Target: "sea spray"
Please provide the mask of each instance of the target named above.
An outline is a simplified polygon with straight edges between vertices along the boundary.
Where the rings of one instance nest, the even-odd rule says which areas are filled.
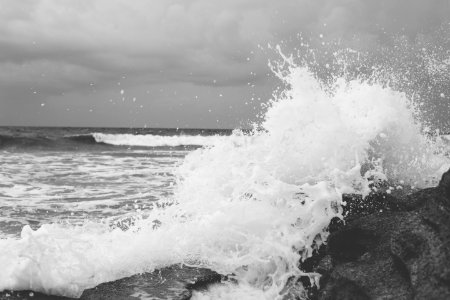
[[[134,218],[126,231],[108,224],[87,223],[82,226],[48,224],[33,232],[28,226],[23,228],[21,239],[0,239],[0,263],[3,267],[0,277],[0,289],[25,289],[67,296],[80,296],[83,290],[103,282],[179,263],[210,268],[220,273],[228,275],[237,282],[214,286],[205,292],[197,293],[193,297],[212,299],[277,299],[290,292],[285,288],[288,280],[304,275],[317,282],[318,274],[305,274],[298,267],[299,261],[310,256],[317,247],[327,239],[327,226],[332,218],[341,217],[342,193],[368,194],[372,184],[382,180],[412,183],[420,187],[432,184],[449,165],[448,160],[437,152],[435,145],[422,134],[420,125],[414,119],[414,105],[405,94],[373,81],[335,79],[330,86],[325,86],[311,70],[284,57],[281,64],[275,66],[275,71],[287,87],[270,102],[260,130],[247,134],[237,131],[230,137],[217,139],[212,146],[199,149],[188,155],[177,171],[177,183],[174,196],[160,201],[159,205],[143,216]],[[302,294],[302,287],[297,287],[296,293]]]
[[[266,114],[262,132],[256,133],[241,145],[228,141],[211,149],[201,150],[188,156],[180,169],[182,181],[179,185],[179,193],[188,199],[209,199],[208,206],[213,206],[215,201],[233,202],[256,201],[258,208],[264,203],[269,204],[264,210],[265,216],[252,208],[251,216],[261,225],[254,227],[261,228],[270,224],[273,231],[265,231],[263,241],[256,247],[266,248],[277,234],[282,234],[284,239],[277,242],[276,250],[269,251],[265,258],[274,265],[274,269],[261,272],[259,264],[246,263],[247,273],[238,279],[241,284],[263,290],[267,299],[278,297],[287,277],[299,275],[294,255],[301,252],[301,259],[308,258],[317,242],[326,240],[326,228],[332,218],[338,216],[342,193],[355,193],[368,194],[371,183],[378,180],[400,181],[424,187],[435,182],[449,165],[447,159],[437,155],[433,144],[421,133],[420,126],[414,121],[414,107],[404,93],[394,91],[382,85],[356,80],[351,81],[337,80],[332,88],[325,89],[317,78],[306,68],[297,66],[285,56],[282,66],[288,69],[276,73],[285,81],[287,88],[271,104]],[[226,287],[213,289],[215,298],[226,295],[230,289]],[[206,200],[196,200],[195,207]],[[363,164],[368,172],[360,171]],[[282,231],[287,226],[293,231]],[[274,257],[283,257],[278,262]],[[236,289],[229,293],[235,295]],[[242,232],[249,232],[243,227]],[[257,293],[255,298],[262,296]]]

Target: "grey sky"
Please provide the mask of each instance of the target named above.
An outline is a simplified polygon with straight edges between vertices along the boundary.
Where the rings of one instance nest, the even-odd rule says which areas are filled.
[[[194,127],[227,128],[247,125],[247,120],[254,120],[261,102],[268,101],[277,82],[269,74],[267,63],[269,55],[258,47],[290,40],[295,40],[297,34],[312,35],[324,34],[326,38],[347,39],[356,34],[366,41],[376,41],[381,32],[401,33],[412,36],[421,31],[431,31],[450,16],[449,0],[183,0],[177,1],[151,0],[0,0],[0,125],[73,126]]]

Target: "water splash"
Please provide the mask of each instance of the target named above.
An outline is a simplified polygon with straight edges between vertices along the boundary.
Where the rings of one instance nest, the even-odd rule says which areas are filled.
[[[214,298],[277,299],[289,292],[285,287],[290,278],[306,275],[315,283],[319,274],[304,274],[298,267],[299,260],[306,258],[327,239],[327,226],[332,218],[341,216],[342,193],[368,194],[373,181],[386,180],[424,187],[434,183],[450,164],[448,159],[439,153],[439,146],[422,133],[422,127],[415,117],[417,108],[406,93],[397,91],[376,80],[350,79],[340,76],[324,82],[309,67],[295,64],[293,58],[282,55],[282,61],[272,64],[274,71],[285,85],[269,105],[260,129],[248,135],[236,130],[229,138],[215,140],[214,146],[197,150],[188,155],[177,171],[177,184],[174,196],[141,218],[137,217],[127,231],[112,229],[106,224],[89,224],[79,227],[66,227],[59,225],[46,225],[33,232],[28,226],[23,229],[21,239],[0,240],[0,263],[5,269],[0,275],[0,289],[27,289],[68,296],[79,296],[83,290],[105,281],[178,263],[211,268],[218,272],[231,275],[237,283],[214,286],[208,291],[195,294],[196,298]]]

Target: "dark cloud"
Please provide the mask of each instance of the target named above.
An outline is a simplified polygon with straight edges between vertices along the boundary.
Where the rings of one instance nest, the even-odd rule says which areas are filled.
[[[230,90],[225,100],[235,108],[234,113],[244,119],[251,118],[254,110],[247,110],[242,94],[252,97],[267,99],[274,84],[266,75],[268,55],[257,46],[289,40],[295,45],[297,35],[312,36],[324,35],[324,39],[354,40],[357,35],[361,44],[377,44],[384,33],[400,33],[413,37],[419,33],[432,31],[449,18],[449,0],[288,0],[282,1],[260,0],[203,0],[179,1],[155,0],[151,1],[93,0],[0,0],[0,80],[2,113],[0,124],[60,124],[33,114],[36,109],[25,109],[27,105],[34,108],[42,102],[57,103],[62,114],[76,107],[79,111],[75,118],[80,125],[91,125],[96,116],[100,119],[94,124],[114,125],[121,110],[105,105],[105,110],[117,110],[114,116],[85,114],[93,106],[115,97],[121,98],[120,91],[125,87],[128,94],[140,95],[147,90],[153,91],[152,95],[144,93],[146,104],[165,102],[173,106],[177,100],[184,105],[185,123],[195,119],[197,115],[209,113],[210,105],[217,106],[224,101],[213,96]],[[238,122],[226,113],[217,112],[203,122],[205,127],[221,125],[208,123],[213,119],[223,117],[227,126],[236,126]],[[145,117],[137,118],[123,113],[124,123],[141,126]],[[162,89],[176,91],[181,87],[188,98],[179,95],[163,96],[155,92]],[[206,95],[200,104],[188,105],[197,94]],[[9,116],[22,115],[19,122]],[[133,106],[121,106],[124,112]],[[50,111],[49,104],[41,108]],[[173,117],[166,110],[167,119]],[[158,104],[155,108],[163,110]]]

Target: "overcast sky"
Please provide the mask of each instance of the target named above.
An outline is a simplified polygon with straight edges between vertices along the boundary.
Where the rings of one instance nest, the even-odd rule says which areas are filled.
[[[260,104],[270,98],[273,89],[278,84],[269,71],[267,64],[269,57],[265,48],[268,43],[275,44],[285,41],[295,44],[298,34],[317,36],[322,33],[327,39],[348,39],[355,34],[376,42],[381,32],[401,33],[412,36],[419,32],[430,32],[450,17],[449,0],[192,0],[19,0],[0,0],[0,125],[69,126],[89,126],[227,128],[246,126],[249,120],[254,120]]]

